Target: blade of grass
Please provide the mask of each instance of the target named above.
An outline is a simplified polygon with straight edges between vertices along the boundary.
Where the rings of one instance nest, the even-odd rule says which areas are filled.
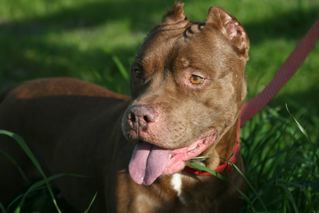
[[[31,185],[25,193],[24,193],[19,205],[21,208],[24,204],[25,200],[29,194],[37,190],[41,189],[46,186],[47,182],[52,182],[52,181],[62,177],[68,176],[79,177],[83,178],[83,177],[87,178],[84,176],[73,174],[56,174],[58,175],[54,175],[47,178],[47,180],[40,180]]]
[[[232,185],[241,196],[247,203],[248,204],[248,208],[249,208],[253,211],[251,212],[256,212],[255,208],[254,207],[253,203],[249,197],[243,192],[241,192],[243,191],[239,189],[236,185],[232,184]]]
[[[0,202],[0,209],[2,213],[6,213],[6,210],[3,204]]]
[[[58,213],[61,213],[61,211],[59,207],[55,198],[47,177],[44,172],[39,163],[36,159],[30,148],[27,145],[23,139],[23,138],[16,134],[12,132],[5,130],[0,130],[0,134],[5,135],[14,139],[22,149],[31,161],[44,180],[45,182],[50,195],[53,203]]]
[[[8,209],[9,209],[17,202],[21,199],[21,200],[23,199],[24,200],[28,195],[29,194],[35,191],[42,189],[44,184],[46,184],[44,180],[39,180],[31,185],[27,190],[27,191],[15,197],[15,199],[11,201],[7,208]],[[80,178],[89,178],[86,176],[70,173],[62,173],[64,174],[59,174],[52,176],[51,176],[47,179],[50,181],[56,180],[55,179],[67,176],[75,177]],[[20,205],[19,203],[18,206],[22,207],[24,202],[25,201],[20,201]]]
[[[129,76],[128,71],[127,71],[122,63],[117,56],[113,56],[112,59],[118,69],[118,70],[123,78],[127,81],[129,80]]]
[[[14,213],[20,213],[21,209],[21,207],[19,206],[15,209]]]
[[[234,164],[230,162],[228,162],[239,174],[245,181],[251,190],[256,196],[256,198],[257,198],[264,209],[266,211],[268,211],[265,204],[261,198],[259,194],[255,188],[252,184],[240,169]]]
[[[311,120],[307,126],[307,131],[294,116],[288,116],[284,106],[279,113],[275,112],[270,112],[267,109],[260,114],[269,114],[269,116],[264,116],[258,115],[249,123],[244,127],[242,137],[242,150],[244,155],[244,159],[250,164],[246,173],[250,180],[257,188],[259,194],[267,208],[275,212],[295,212],[297,210],[309,213],[318,207],[316,202],[318,199],[318,184],[311,185],[304,184],[304,180],[316,182],[318,175],[318,153],[317,144],[313,143],[305,143],[306,138],[310,139],[308,133],[311,133],[311,141],[315,141],[318,137],[318,122]],[[258,202],[254,203],[255,192],[247,192],[249,198],[254,207],[259,213],[262,209]],[[277,183],[282,183],[290,193],[288,194],[279,187]],[[246,202],[245,212],[252,212],[253,210],[249,208],[250,203]],[[297,182],[304,185],[297,187],[292,184]],[[301,116],[307,117],[305,112],[301,113],[298,111]]]
[[[209,172],[209,173],[218,178],[221,180],[222,180],[226,179],[220,174],[215,171],[208,168],[202,165],[191,160],[190,160],[186,162],[186,165],[192,168],[197,169],[201,171]]]
[[[10,210],[12,206],[14,206],[15,203],[19,201],[17,200],[19,200],[23,197],[24,193],[21,194],[17,196],[11,201],[7,207],[8,210]]]
[[[285,104],[286,109],[290,116],[293,120],[302,134],[303,134],[308,141],[310,141],[310,138],[306,131],[303,127],[298,121],[292,114],[289,109],[287,104]]]
[[[27,177],[23,170],[22,169],[12,157],[6,153],[1,150],[0,151],[0,155],[2,155],[10,161],[18,170],[18,171],[22,177],[24,181],[28,184],[30,183],[30,181]]]
[[[282,188],[282,189],[285,193],[294,210],[295,213],[299,213],[299,211],[296,205],[296,202],[293,196],[289,190],[288,191],[287,185],[283,184],[278,184],[278,186]]]
[[[96,192],[90,202],[89,206],[88,207],[84,212],[85,213],[89,213],[89,211],[91,208],[96,199],[97,193],[98,192]]]

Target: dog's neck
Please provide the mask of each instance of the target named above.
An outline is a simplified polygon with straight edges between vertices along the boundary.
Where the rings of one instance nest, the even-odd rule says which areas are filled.
[[[206,161],[206,167],[212,170],[216,170],[219,166],[229,160],[232,155],[236,155],[238,153],[233,153],[238,151],[239,141],[239,120],[237,120],[222,137],[215,146],[212,147],[202,154],[209,157]],[[216,171],[219,172],[223,172],[221,171]]]
[[[183,205],[190,205],[207,198],[210,197],[212,201],[219,195],[215,184],[216,178],[211,178],[215,176],[209,175],[199,175],[195,173],[186,171],[187,169],[182,172],[174,174],[170,176],[165,176],[160,179],[157,183],[170,190],[167,191],[166,197],[175,196],[180,200]],[[212,147],[202,154],[210,157],[206,162],[206,167],[212,170],[216,170],[219,166],[225,162],[224,160],[229,158],[233,153],[236,145],[240,145],[238,143],[239,136],[238,134],[239,120],[237,120],[231,128],[223,135],[221,139],[216,146]],[[228,176],[226,178],[232,182],[235,173],[231,172],[222,173]],[[241,169],[241,163],[240,159],[236,164]],[[195,186],[197,190],[193,191]],[[202,206],[202,203],[197,204]],[[212,203],[214,202],[207,202]]]
[[[237,141],[237,137],[239,137],[238,127],[239,121],[238,119],[235,123],[222,138],[216,146],[216,152],[218,153],[219,157],[219,159],[228,159],[231,154],[232,154],[234,146],[236,145]]]
[[[221,139],[221,144],[210,148],[210,149],[203,153],[202,158],[197,159],[192,161],[198,160],[198,163],[202,165],[205,164],[205,167],[209,169],[218,173],[222,173],[225,171],[230,172],[233,163],[236,163],[240,147],[240,120],[238,119],[235,123],[235,125],[228,129]],[[211,172],[199,170],[195,168],[191,165],[184,167],[183,172],[189,174],[197,176],[212,176]]]

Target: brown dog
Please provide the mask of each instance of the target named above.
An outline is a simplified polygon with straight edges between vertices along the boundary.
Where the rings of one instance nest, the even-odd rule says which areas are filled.
[[[30,81],[10,92],[0,105],[0,129],[6,129],[20,134],[27,142],[48,174],[73,173],[88,176],[84,178],[68,176],[61,178],[55,183],[62,195],[74,208],[80,211],[86,208],[93,196],[97,191],[97,198],[92,210],[98,212],[230,212],[238,211],[239,197],[238,189],[242,187],[242,180],[235,171],[225,172],[226,180],[222,181],[213,176],[198,176],[185,170],[186,162],[200,155],[208,157],[203,163],[209,168],[213,170],[232,154],[238,136],[236,128],[242,102],[246,93],[244,71],[248,55],[249,42],[245,32],[236,19],[219,8],[211,8],[204,23],[195,23],[188,21],[184,14],[182,3],[178,3],[167,14],[160,25],[151,31],[140,50],[132,67],[132,101],[127,97],[113,93],[101,87],[80,81],[66,78]],[[37,171],[21,150],[11,139],[1,136],[0,150],[7,155],[0,155],[0,198],[5,204],[34,179],[39,178]],[[238,156],[237,165],[242,168],[241,160]],[[27,180],[22,179],[21,170],[25,173]],[[19,172],[13,161],[21,167]]]

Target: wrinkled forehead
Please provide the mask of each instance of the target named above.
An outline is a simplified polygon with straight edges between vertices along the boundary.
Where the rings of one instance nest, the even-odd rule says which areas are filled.
[[[185,60],[195,66],[204,64],[212,67],[219,64],[223,64],[225,60],[229,60],[229,56],[236,55],[231,46],[220,32],[212,27],[206,26],[201,23],[189,23],[184,26],[176,29],[172,29],[159,26],[152,30],[146,40],[137,56],[137,61],[143,66],[144,70],[151,72],[163,67],[161,66],[169,66],[178,58]]]
[[[157,26],[149,34],[137,55],[137,62],[143,65],[144,69],[150,68],[155,66],[159,66],[159,64],[165,62],[171,54],[173,49],[177,49],[178,47],[177,42],[183,38],[183,33],[186,29],[187,26],[183,26],[179,28],[175,29],[166,28],[161,26]]]

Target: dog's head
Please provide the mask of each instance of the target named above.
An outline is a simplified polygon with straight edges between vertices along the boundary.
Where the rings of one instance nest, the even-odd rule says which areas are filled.
[[[242,102],[246,94],[246,87],[244,75],[244,71],[248,56],[249,41],[244,30],[237,20],[222,9],[216,7],[210,8],[206,21],[202,23],[191,22],[185,17],[182,3],[177,3],[164,17],[162,23],[153,29],[149,34],[137,55],[131,70],[133,103],[129,107],[123,116],[122,129],[127,139],[137,142],[129,166],[130,175],[136,183],[150,185],[161,175],[174,173],[183,169],[186,161],[199,155],[210,147],[216,145],[220,139],[237,120]]]

